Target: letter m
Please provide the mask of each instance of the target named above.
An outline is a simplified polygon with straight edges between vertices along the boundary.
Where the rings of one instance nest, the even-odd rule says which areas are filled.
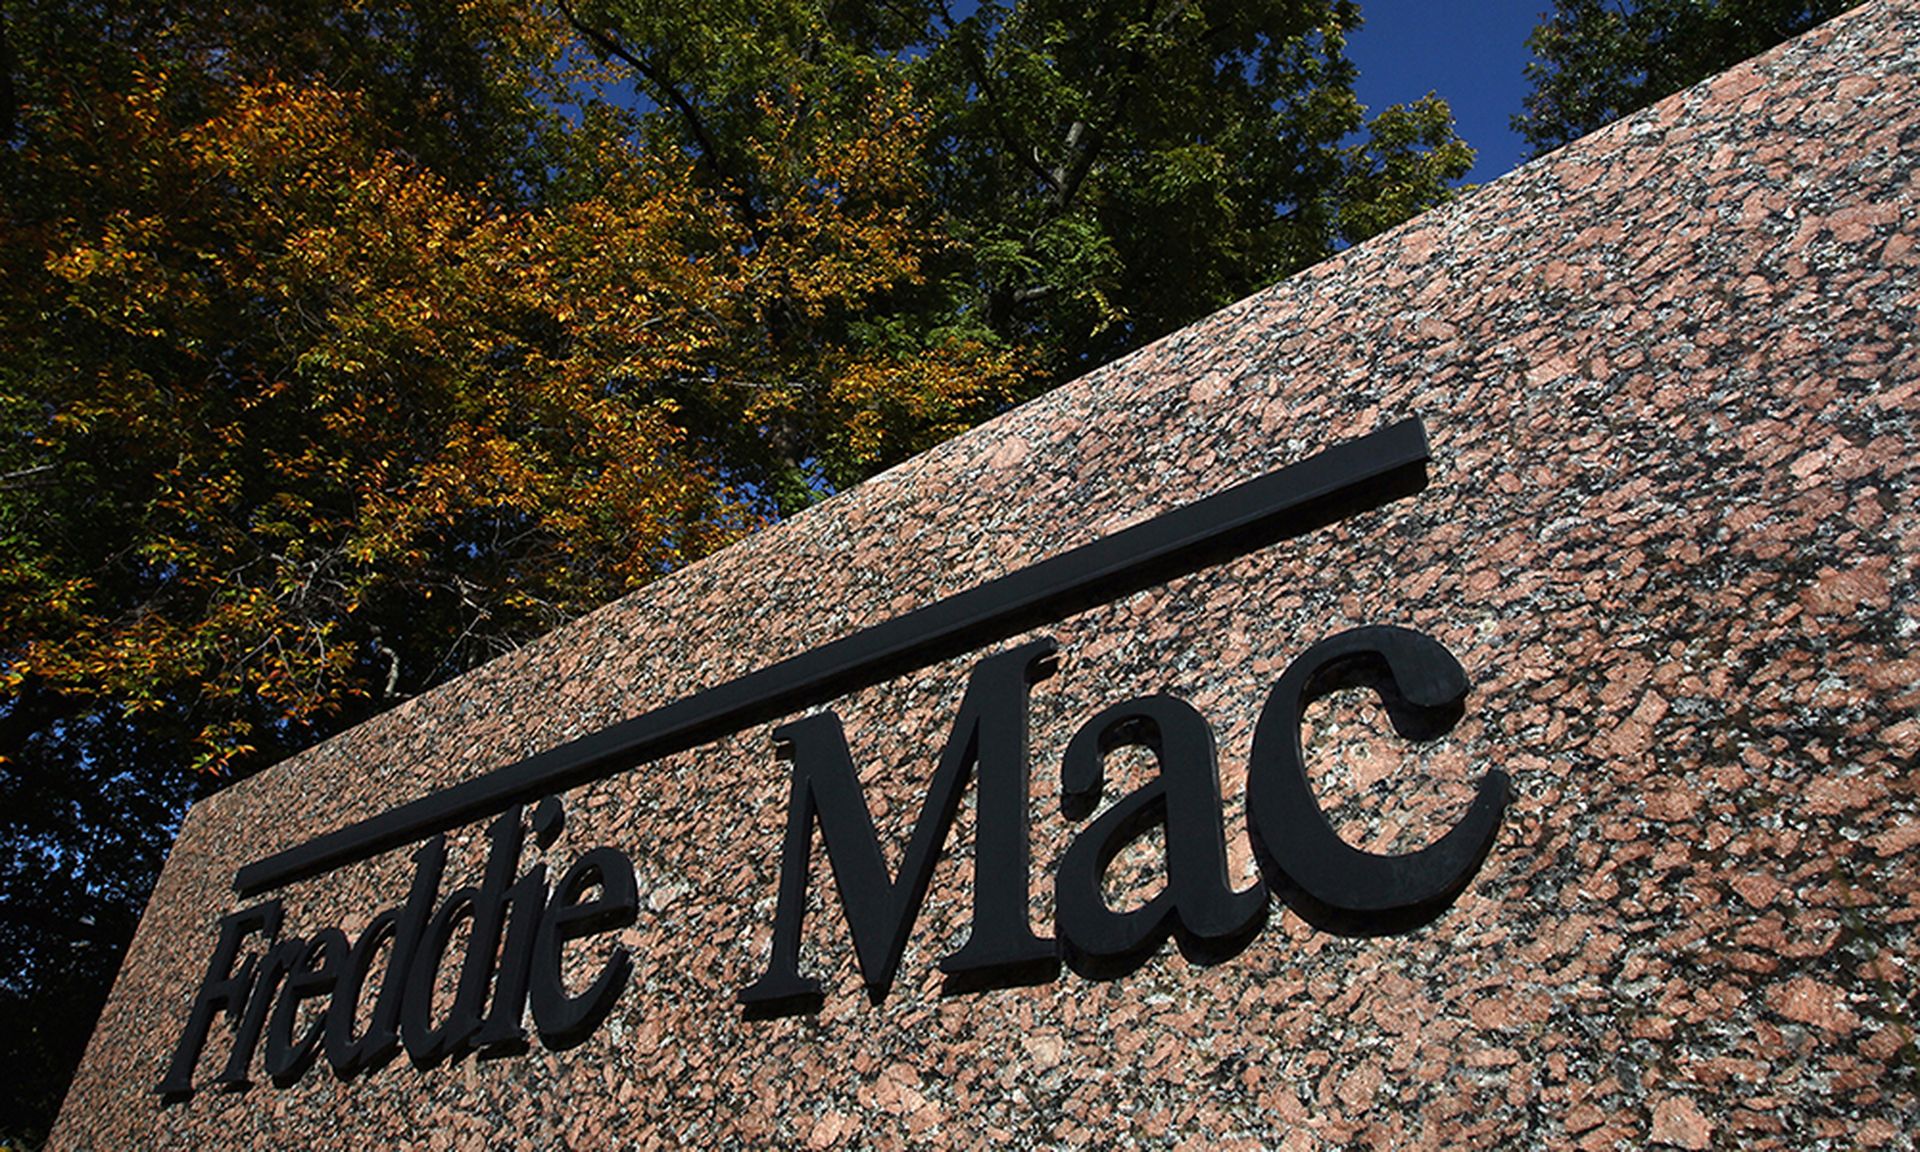
[[[967,944],[939,965],[951,976],[978,983],[1031,976],[1037,969],[1058,964],[1053,941],[1033,936],[1027,918],[1029,887],[1027,706],[1029,686],[1052,672],[1055,643],[1044,638],[986,658],[976,666],[913,830],[898,877],[889,877],[876,830],[838,716],[828,710],[776,728],[774,735],[791,756],[791,782],[771,958],[766,973],[738,995],[751,1014],[766,1015],[817,1010],[822,998],[818,980],[798,972],[798,960],[811,866],[813,826],[818,823],[869,996],[878,1004],[889,988],[970,777],[977,766],[979,787],[972,931]]]

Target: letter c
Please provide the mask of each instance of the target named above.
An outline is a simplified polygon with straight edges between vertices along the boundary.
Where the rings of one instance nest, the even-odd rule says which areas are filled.
[[[1256,728],[1249,771],[1247,806],[1250,840],[1269,886],[1314,926],[1348,935],[1376,935],[1408,931],[1432,920],[1453,901],[1475,874],[1497,834],[1509,796],[1509,777],[1497,768],[1486,773],[1465,816],[1437,842],[1410,854],[1382,855],[1357,850],[1341,839],[1318,804],[1307,774],[1299,732],[1307,704],[1340,688],[1370,687],[1378,694],[1398,733],[1411,739],[1432,739],[1450,730],[1462,715],[1468,680],[1459,663],[1439,642],[1419,632],[1397,627],[1364,627],[1343,632],[1315,645],[1290,664],[1267,699]]]

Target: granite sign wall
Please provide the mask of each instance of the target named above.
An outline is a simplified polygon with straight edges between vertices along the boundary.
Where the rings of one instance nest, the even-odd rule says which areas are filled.
[[[55,1148],[1246,1147],[1455,1146],[1911,1147],[1920,1101],[1914,922],[1920,918],[1920,600],[1915,597],[1920,421],[1920,1],[1878,2],[1185,330],[200,805],[189,816],[54,1134]],[[1365,497],[1224,527],[1200,546],[1085,578],[905,658],[880,648],[858,674],[746,700],[727,693],[908,619],[924,622],[1261,485],[1285,490],[1330,458],[1401,478]],[[698,699],[740,706],[649,744],[633,739]],[[1370,867],[1418,899],[1349,907]]]

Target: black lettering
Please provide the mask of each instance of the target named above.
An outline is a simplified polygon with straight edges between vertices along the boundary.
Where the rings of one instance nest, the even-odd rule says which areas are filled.
[[[446,858],[445,836],[436,835],[414,853],[415,875],[407,901],[398,909],[390,909],[375,917],[355,944],[330,1003],[325,1028],[325,1049],[329,1063],[338,1077],[347,1078],[375,1070],[390,1061],[400,1047],[398,1030],[408,974],[432,912]],[[361,995],[378,947],[387,942],[391,944],[385,975],[366,1034],[356,1038],[352,1035]]]
[[[1127,702],[1105,710],[1082,727],[1070,743],[1063,765],[1063,809],[1081,819],[1095,807],[1104,785],[1104,758],[1124,745],[1149,748],[1160,764],[1157,778],[1115,803],[1076,838],[1062,859],[1056,878],[1057,930],[1069,964],[1084,975],[1109,978],[1137,968],[1172,933],[1185,955],[1197,962],[1220,962],[1244,948],[1264,924],[1269,900],[1261,883],[1235,893],[1228,874],[1215,745],[1208,721],[1186,702],[1163,694]],[[1122,849],[1155,824],[1164,825],[1168,877],[1164,889],[1141,907],[1119,913],[1108,908],[1101,889],[1106,870]]]
[[[317,933],[292,964],[267,1029],[263,1066],[274,1086],[284,1088],[299,1080],[319,1054],[325,1031],[326,1013],[310,1022],[297,1041],[292,1033],[301,1002],[332,993],[350,949],[345,933],[334,927]]]
[[[433,1023],[433,997],[446,949],[461,921],[473,922],[480,890],[470,886],[456,890],[447,897],[428,924],[407,974],[400,1021],[402,1041],[412,1063],[425,1070],[444,1062],[478,1025],[477,1018],[470,1023],[462,1019],[457,1002],[450,1010],[448,1019],[437,1028]]]
[[[252,1084],[247,1069],[251,1063],[280,983],[298,960],[306,946],[306,941],[296,938],[278,943],[265,954],[256,970],[255,982],[239,1024],[227,1063],[214,1081],[217,1086],[230,1091],[246,1089]]]
[[[253,983],[253,974],[259,958],[250,956],[237,975],[232,971],[243,938],[255,932],[270,940],[276,935],[283,919],[283,905],[277,898],[221,918],[218,942],[201,985],[196,994],[189,1021],[171,1060],[168,1072],[155,1091],[170,1099],[183,1099],[193,1092],[192,1076],[215,1015],[223,1012],[236,1023],[243,1017]]]
[[[497,974],[493,984],[493,998],[484,1022],[472,1042],[481,1058],[494,1058],[516,1054],[529,1048],[527,1033],[522,1023],[527,1009],[532,961],[547,900],[546,865],[537,863],[508,891],[506,899],[511,908]]]
[[[828,711],[784,725],[774,735],[791,750],[792,772],[772,953],[766,973],[738,995],[753,1015],[818,1010],[820,983],[797,970],[810,867],[813,824],[818,822],[869,996],[876,1002],[885,997],[972,771],[978,766],[980,781],[972,929],[968,943],[940,964],[948,975],[984,984],[995,978],[1033,980],[1058,970],[1052,942],[1035,937],[1026,919],[1031,870],[1028,825],[1027,702],[1029,686],[1053,671],[1054,642],[1041,639],[989,657],[976,667],[918,817],[898,877],[889,878],[875,828],[837,716]]]
[[[390,908],[376,915],[354,942],[330,1000],[324,1028],[324,1050],[330,1067],[340,1077],[349,1078],[370,1067],[373,1048],[370,1035],[355,1038],[353,1032],[362,994],[373,963],[381,947],[392,942],[400,913],[399,908]]]
[[[525,834],[522,808],[516,804],[494,821],[489,830],[489,855],[475,901],[470,935],[452,1010],[445,1026],[449,1044],[457,1049],[470,1043],[480,1031],[495,968]]]
[[[632,962],[625,948],[617,945],[586,992],[569,996],[562,979],[563,946],[572,940],[630,926],[637,913],[637,887],[631,860],[613,848],[601,847],[587,851],[558,883],[542,919],[533,953],[530,996],[535,1020],[543,1045],[556,1051],[583,1043],[611,1011],[631,972]],[[582,902],[581,896],[596,885],[600,890],[598,897]]]
[[[1317,644],[1289,665],[1267,700],[1257,724],[1249,769],[1248,816],[1250,838],[1269,886],[1315,927],[1350,935],[1374,935],[1406,931],[1432,920],[1452,902],[1478,869],[1499,828],[1509,796],[1508,776],[1497,769],[1486,773],[1465,816],[1438,841],[1412,854],[1382,855],[1360,851],[1344,842],[1326,819],[1308,779],[1299,733],[1306,705],[1340,688],[1365,687],[1376,691],[1397,732],[1410,739],[1432,739],[1452,729],[1463,713],[1468,683],[1463,668],[1440,643],[1418,632],[1396,627],[1365,627],[1344,632]]]

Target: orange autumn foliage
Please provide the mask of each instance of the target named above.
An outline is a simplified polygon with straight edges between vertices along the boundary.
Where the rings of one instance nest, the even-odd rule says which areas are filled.
[[[400,147],[365,93],[268,69],[218,86],[175,67],[139,66],[118,88],[71,93],[76,139],[45,131],[13,159],[50,187],[87,187],[86,206],[14,204],[7,218],[0,411],[9,435],[0,490],[0,691],[33,691],[175,732],[202,769],[239,771],[458,672],[749,532],[772,511],[760,477],[830,456],[841,469],[870,469],[976,421],[1019,386],[1011,355],[967,340],[883,348],[848,338],[847,321],[917,280],[930,238],[909,216],[920,130],[905,90],[875,91],[863,123],[823,125],[800,98],[768,102],[786,130],[752,143],[759,172],[780,174],[780,197],[753,202],[699,177],[679,151],[643,148],[602,109],[589,111],[547,161],[580,172],[581,193],[519,199],[436,170]]]

